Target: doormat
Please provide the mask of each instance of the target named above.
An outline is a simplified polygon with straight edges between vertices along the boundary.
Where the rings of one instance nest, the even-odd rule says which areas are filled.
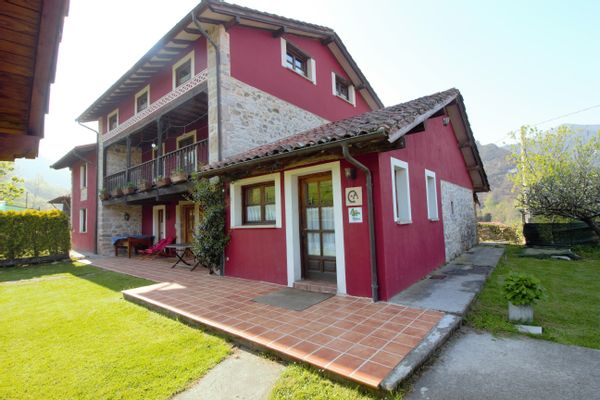
[[[310,292],[292,288],[287,288],[254,298],[253,301],[264,304],[296,311],[302,311],[333,296],[333,294]]]

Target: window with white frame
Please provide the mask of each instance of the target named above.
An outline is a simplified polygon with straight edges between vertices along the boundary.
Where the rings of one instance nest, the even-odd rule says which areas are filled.
[[[428,219],[434,221],[438,221],[438,205],[437,198],[436,177],[435,173],[425,169],[426,193],[427,205],[427,209]]]
[[[338,75],[334,72],[332,72],[332,94],[346,101],[355,106],[355,89],[353,85],[348,81],[344,78]]]
[[[87,167],[87,163],[83,163],[80,167],[80,188],[87,188],[87,172],[88,168]]]
[[[86,208],[82,208],[81,210],[80,208],[79,223],[79,232],[82,233],[86,233],[87,231],[87,210]]]
[[[412,223],[410,196],[409,171],[408,163],[391,157],[392,187],[394,210],[394,219],[396,223],[403,224]]]
[[[191,80],[195,73],[194,64],[194,52],[193,50],[185,56],[172,66],[173,85],[173,89],[175,89],[190,80]]]
[[[281,39],[281,56],[282,66],[308,79],[316,85],[316,63],[314,59],[309,56],[297,47],[282,38]]]
[[[118,127],[119,121],[119,111],[120,110],[116,109],[114,111],[107,115],[107,125],[108,131],[112,131],[114,129]]]
[[[231,215],[231,219],[230,224],[232,228],[282,227],[281,214],[280,174],[276,173],[257,177],[247,178],[230,183]]]
[[[150,88],[148,84],[147,86],[138,92],[135,96],[135,112],[136,114],[142,111],[148,107],[150,103]]]

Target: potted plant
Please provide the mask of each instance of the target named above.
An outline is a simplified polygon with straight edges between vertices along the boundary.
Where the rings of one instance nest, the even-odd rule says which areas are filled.
[[[165,177],[161,175],[158,175],[156,179],[156,183],[157,187],[162,187],[167,186],[171,184],[171,180],[169,177]]]
[[[111,191],[111,197],[119,197],[123,195],[123,192],[121,187],[117,187]]]
[[[505,297],[509,303],[509,321],[529,322],[533,322],[533,305],[542,298],[544,291],[538,279],[532,276],[527,274],[511,272],[506,279],[503,289]]]
[[[110,193],[105,189],[101,189],[99,193],[99,198],[102,200],[108,200],[110,197]]]
[[[127,182],[124,188],[123,189],[123,194],[125,195],[129,195],[134,193],[136,189],[136,185],[132,182]]]
[[[170,177],[172,182],[175,183],[186,181],[188,177],[186,172],[182,169],[177,168],[171,171]]]
[[[152,182],[146,180],[142,180],[144,181],[140,182],[139,190],[142,191],[147,191],[151,189],[152,189]]]

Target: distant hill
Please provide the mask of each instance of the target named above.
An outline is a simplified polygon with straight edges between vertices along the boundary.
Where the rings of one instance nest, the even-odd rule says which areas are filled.
[[[20,206],[27,206],[31,208],[48,209],[52,208],[48,201],[59,196],[70,194],[70,189],[71,181],[69,169],[57,170],[49,168],[53,161],[44,158],[30,159],[17,159],[15,162],[15,168],[14,175],[25,179],[24,186],[27,194],[16,200],[14,203]]]
[[[522,220],[520,214],[515,208],[514,203],[517,196],[512,192],[513,184],[510,178],[511,173],[515,170],[515,165],[510,159],[510,155],[513,151],[513,145],[502,146],[498,146],[494,144],[487,144],[483,145],[478,143],[478,148],[490,183],[491,189],[490,193],[478,194],[482,207],[479,212],[480,216],[487,214],[491,214],[491,220],[509,224],[518,223]],[[565,124],[571,128],[575,133],[574,138],[578,137],[584,141],[587,141],[600,130],[600,124],[594,125],[587,125]]]

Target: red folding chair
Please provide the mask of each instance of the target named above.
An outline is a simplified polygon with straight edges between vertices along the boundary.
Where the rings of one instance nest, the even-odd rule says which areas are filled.
[[[139,252],[137,253],[147,256],[154,256],[159,255],[164,252],[166,246],[174,242],[175,241],[175,237],[171,236],[169,236],[157,242],[154,246],[144,250],[139,250]]]

